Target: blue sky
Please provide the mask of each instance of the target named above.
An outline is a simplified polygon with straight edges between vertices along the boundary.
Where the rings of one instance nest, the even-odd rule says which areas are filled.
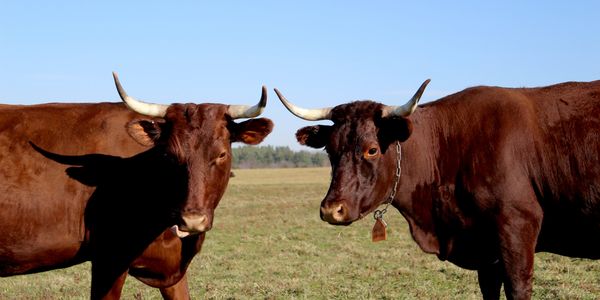
[[[275,122],[276,128],[265,144],[287,145],[300,150],[293,137],[297,128],[313,123],[296,119],[282,107],[271,88],[278,87],[292,102],[307,107],[332,106],[353,100],[371,99],[388,104],[401,104],[411,96],[424,79],[433,79],[422,100],[431,101],[473,85],[524,86],[540,86],[566,81],[588,81],[600,79],[600,2],[516,1],[410,1],[96,1],[4,1],[0,8],[0,103],[25,104],[48,102],[85,102],[118,101],[110,71],[117,71],[127,91],[135,97],[156,103],[189,102],[255,103],[259,98],[261,85],[267,85],[270,91],[269,103],[264,114]]]

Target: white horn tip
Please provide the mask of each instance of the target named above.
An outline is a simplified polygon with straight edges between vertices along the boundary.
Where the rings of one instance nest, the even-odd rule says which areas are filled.
[[[261,97],[257,105],[252,106],[242,105],[229,105],[228,110],[229,115],[232,119],[249,118],[253,118],[259,116],[264,110],[266,106],[267,100],[267,87],[263,84],[261,91]]]

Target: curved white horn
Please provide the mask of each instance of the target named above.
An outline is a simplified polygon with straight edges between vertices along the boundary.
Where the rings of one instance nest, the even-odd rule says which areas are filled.
[[[295,105],[290,102],[280,93],[278,89],[274,88],[275,91],[278,97],[283,104],[290,112],[296,116],[305,120],[311,121],[322,120],[327,120],[331,119],[331,112],[332,108],[331,107],[316,109],[308,109],[299,107]]]
[[[259,116],[264,110],[266,106],[267,98],[267,90],[265,86],[262,86],[262,90],[261,97],[258,104],[253,106],[243,105],[229,105],[228,110],[229,115],[232,119],[247,118],[253,118]]]
[[[411,114],[416,110],[418,102],[420,99],[426,87],[429,83],[431,79],[426,79],[414,95],[406,104],[399,106],[386,106],[383,108],[382,115],[383,118],[396,116],[405,117],[409,116]]]
[[[156,117],[164,117],[169,106],[170,105],[156,104],[143,102],[136,99],[127,95],[127,94],[121,85],[119,81],[117,73],[113,72],[114,81],[120,97],[125,104],[132,110],[138,113],[149,116]]]

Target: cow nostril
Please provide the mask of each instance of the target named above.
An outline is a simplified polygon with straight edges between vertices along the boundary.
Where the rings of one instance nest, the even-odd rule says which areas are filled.
[[[339,204],[333,211],[333,216],[336,221],[343,221],[346,217],[347,212],[345,211],[347,210],[343,204]]]
[[[338,224],[341,222],[345,222],[348,217],[349,213],[349,209],[343,203],[338,203],[333,205],[327,206],[321,206],[320,215],[321,219],[328,222],[332,224]]]

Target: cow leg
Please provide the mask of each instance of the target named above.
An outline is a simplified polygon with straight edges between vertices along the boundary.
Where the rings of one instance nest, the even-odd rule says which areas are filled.
[[[500,252],[505,273],[504,287],[507,299],[531,299],[535,248],[539,232],[541,227],[543,212],[532,191],[519,193],[519,200],[505,199],[501,200],[505,204],[498,218],[498,228]],[[525,189],[513,189],[514,192],[519,191],[523,191]]]
[[[90,299],[101,299],[105,300],[110,299],[120,299],[121,294],[124,283],[127,276],[127,270],[120,272],[111,267],[110,262],[96,263],[92,261],[92,272],[91,295]]]
[[[169,287],[160,289],[161,294],[165,300],[186,300],[190,299],[189,291],[188,286],[187,277],[186,273],[180,280],[180,281],[173,285]]]
[[[504,282],[505,292],[507,299],[515,299],[519,300],[524,299],[526,300],[531,299],[532,289],[534,251],[528,247],[528,249],[519,250],[513,249],[508,249],[504,251],[503,256],[504,264],[507,268],[506,273],[506,277]]]
[[[503,280],[504,275],[504,271],[501,263],[497,262],[483,267],[478,270],[478,278],[480,289],[482,293],[483,299],[488,300],[496,300],[500,299],[500,292]]]

